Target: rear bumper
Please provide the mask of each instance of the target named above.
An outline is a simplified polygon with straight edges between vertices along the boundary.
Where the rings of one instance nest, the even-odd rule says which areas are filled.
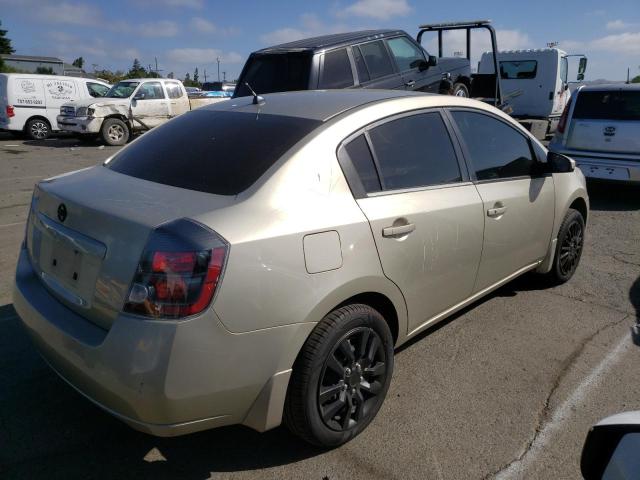
[[[173,436],[225,425],[243,423],[260,431],[279,426],[291,367],[299,349],[314,324],[298,324],[233,335],[223,327],[211,309],[201,316],[182,321],[152,321],[121,314],[107,332],[67,308],[50,295],[31,267],[24,248],[19,257],[14,290],[14,306],[35,345],[43,357],[60,376],[87,398],[136,429],[159,436]]]
[[[56,119],[60,130],[75,133],[98,133],[102,124],[103,118],[85,117],[73,117],[58,115]]]
[[[566,155],[574,159],[586,178],[616,181],[630,183],[640,183],[640,157],[636,159],[627,159],[617,158],[600,154],[585,154],[571,150],[559,149],[556,143],[552,141],[549,146],[550,150]]]

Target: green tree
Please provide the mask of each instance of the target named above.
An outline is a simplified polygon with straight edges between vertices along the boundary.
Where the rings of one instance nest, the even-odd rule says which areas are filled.
[[[167,78],[172,79],[174,78],[174,72],[170,72],[167,76]]]
[[[84,61],[83,57],[77,57],[72,63],[72,65],[76,66],[78,68],[82,69],[84,65]]]
[[[95,76],[108,82],[109,83],[114,84],[121,80],[125,78],[125,72],[121,71],[112,72],[112,71],[105,69],[100,70],[96,70],[93,72]]]
[[[11,54],[15,52],[15,49],[12,47],[10,39],[6,37],[7,32],[8,31],[0,28],[0,50],[0,54]],[[0,20],[0,27],[2,24]]]
[[[37,67],[35,73],[38,74],[55,75],[54,71],[53,71],[52,67],[45,67],[39,66],[41,67]]]
[[[198,84],[199,84],[199,77],[198,68],[196,67],[194,71],[193,79],[193,83]]]
[[[141,64],[137,58],[135,58],[133,62],[133,64],[131,68],[128,72],[126,76],[128,78],[142,78],[147,76],[147,72]]]
[[[640,83],[640,75],[638,75],[631,79],[631,83]]]

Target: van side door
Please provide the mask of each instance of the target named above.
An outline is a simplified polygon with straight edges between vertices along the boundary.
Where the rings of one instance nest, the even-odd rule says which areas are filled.
[[[399,72],[401,73],[404,86],[407,90],[414,90],[435,93],[439,93],[442,77],[441,69],[437,65],[425,68],[426,58],[424,50],[411,39],[401,36],[385,40],[391,53]]]
[[[399,89],[405,89],[402,77],[397,71],[386,46],[383,40],[374,41],[352,46],[352,52],[360,86],[364,88]]]

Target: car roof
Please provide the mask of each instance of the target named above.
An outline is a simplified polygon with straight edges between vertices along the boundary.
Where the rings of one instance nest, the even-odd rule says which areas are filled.
[[[640,84],[611,83],[606,84],[601,84],[585,85],[578,89],[582,92],[589,91],[613,91],[620,90],[618,91],[635,90],[640,90]]]
[[[168,81],[181,82],[180,80],[176,79],[165,78],[161,78],[157,77],[158,78],[150,77],[147,77],[143,78],[128,78],[120,80],[121,81],[130,81],[134,82],[151,81]]]
[[[260,54],[281,51],[281,50],[294,51],[316,51],[353,44],[363,41],[377,39],[399,34],[407,34],[403,30],[380,29],[376,30],[369,30],[332,34],[302,39],[265,48],[254,52]]]
[[[484,103],[474,100],[459,97],[401,90],[353,89],[337,89],[335,90],[308,90],[265,94],[260,96],[264,101],[257,105],[253,103],[253,96],[239,97],[201,107],[196,111],[221,111],[271,115],[289,116],[310,119],[325,122],[345,112],[378,103],[403,99],[428,100],[415,103],[415,108],[422,108],[448,106],[472,107],[478,109],[489,110],[498,115],[507,117],[496,109]]]

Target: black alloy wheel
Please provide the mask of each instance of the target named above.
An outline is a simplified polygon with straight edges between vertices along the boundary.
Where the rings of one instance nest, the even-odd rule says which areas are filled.
[[[386,355],[381,338],[371,327],[359,327],[350,331],[339,340],[324,364],[318,391],[318,405],[321,418],[327,427],[333,430],[344,431],[356,427],[359,421],[366,417],[378,400],[377,396],[386,382]]]
[[[563,277],[571,277],[577,268],[582,252],[584,236],[583,227],[581,223],[575,218],[567,227],[567,233],[564,238],[559,251],[559,270]]]

